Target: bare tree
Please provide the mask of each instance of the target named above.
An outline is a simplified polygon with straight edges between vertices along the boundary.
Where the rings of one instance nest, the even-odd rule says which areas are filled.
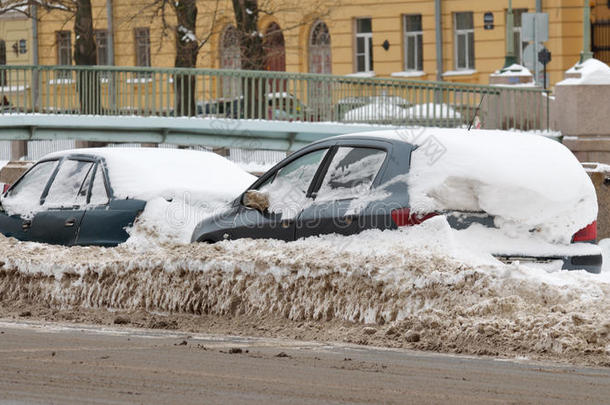
[[[2,12],[15,11],[32,18],[32,7],[39,7],[44,10],[63,13],[66,21],[74,20],[74,32],[75,36],[74,51],[74,61],[76,65],[97,65],[97,55],[96,44],[93,31],[93,22],[91,0],[8,0],[2,2]],[[77,86],[82,114],[97,114],[101,112],[99,73],[95,72],[89,73],[82,71],[77,71]]]
[[[237,31],[238,31],[241,51],[241,67],[245,70],[264,70],[266,61],[265,51],[263,45],[263,36],[259,31],[259,13],[258,0],[232,0],[233,10],[235,18]]]
[[[176,53],[174,66],[178,68],[196,68],[199,52],[215,32],[216,15],[217,15],[221,0],[214,0],[212,8],[206,11],[211,14],[212,23],[208,31],[203,36],[198,37],[196,28],[198,9],[196,0],[152,0],[152,2],[146,5],[142,11],[145,16],[148,10],[152,10],[151,20],[157,17],[161,18],[161,37],[166,37],[172,30],[175,36]],[[175,105],[174,111],[178,115],[196,115],[196,76],[186,73],[174,75]],[[171,21],[175,15],[175,24]]]

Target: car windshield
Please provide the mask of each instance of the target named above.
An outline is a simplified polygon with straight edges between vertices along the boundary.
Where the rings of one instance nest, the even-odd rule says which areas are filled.
[[[58,160],[51,160],[41,162],[32,167],[10,191],[2,201],[4,209],[11,215],[16,214],[27,216],[40,209],[41,197],[52,173],[53,173],[57,165]]]

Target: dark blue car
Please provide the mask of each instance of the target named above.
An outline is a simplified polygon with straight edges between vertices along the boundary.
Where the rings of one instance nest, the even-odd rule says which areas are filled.
[[[201,205],[208,200],[231,201],[254,177],[219,155],[209,152],[154,148],[94,148],[68,151],[50,154],[39,161],[11,186],[3,196],[0,214],[0,233],[20,240],[65,245],[88,245],[115,246],[125,241],[129,236],[126,229],[130,227],[152,198],[164,198],[168,201],[188,193],[202,198]],[[216,172],[222,174],[204,176],[200,174]]]

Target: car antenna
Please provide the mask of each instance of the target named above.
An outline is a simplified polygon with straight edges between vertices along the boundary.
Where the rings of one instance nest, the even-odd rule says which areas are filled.
[[[472,118],[469,123],[467,131],[470,131],[471,128],[475,119],[477,116],[481,105],[486,93],[483,93],[483,94],[479,103]]]

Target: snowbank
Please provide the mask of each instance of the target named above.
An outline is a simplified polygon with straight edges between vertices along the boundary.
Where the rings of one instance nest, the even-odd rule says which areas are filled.
[[[276,319],[285,319],[333,332],[333,339],[353,341],[360,339],[351,325],[373,324],[378,333],[363,340],[374,344],[450,352],[489,354],[513,357],[543,358],[610,365],[610,323],[607,315],[610,311],[610,273],[594,275],[581,271],[548,273],[536,267],[501,264],[482,250],[466,247],[456,231],[451,229],[444,218],[436,217],[417,226],[396,231],[370,231],[348,237],[332,235],[310,238],[288,243],[271,240],[226,241],[214,245],[198,244],[160,246],[139,252],[125,246],[111,249],[88,247],[69,248],[18,242],[0,236],[0,302],[9,305],[29,305],[33,302],[52,308],[109,308],[113,310],[164,312],[170,317],[177,313],[226,317],[243,316],[263,327],[276,328]]]
[[[559,85],[606,85],[610,84],[610,67],[605,63],[593,58],[591,58],[582,63],[577,63],[565,73],[568,74],[580,74],[579,78],[574,77],[565,79],[556,84]]]

